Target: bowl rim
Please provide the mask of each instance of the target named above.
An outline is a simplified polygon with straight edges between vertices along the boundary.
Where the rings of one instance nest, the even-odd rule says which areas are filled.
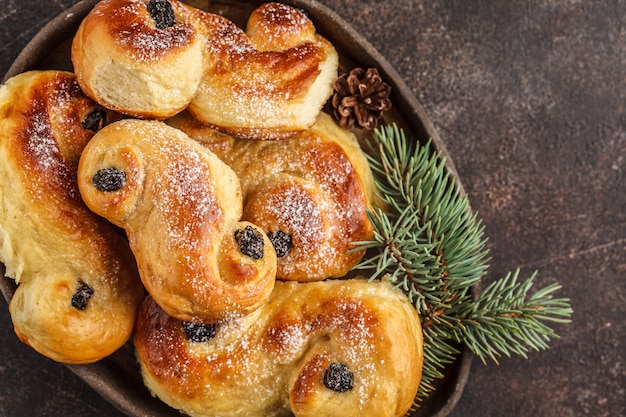
[[[376,67],[385,81],[392,86],[392,101],[407,123],[413,137],[425,139],[430,139],[434,148],[445,160],[446,167],[459,188],[461,194],[465,192],[451,157],[444,144],[421,104],[399,74],[381,53],[338,14],[315,0],[277,0],[284,3],[304,10],[314,23],[317,30],[332,41],[339,51],[349,51],[359,64]],[[156,404],[143,385],[138,388],[135,381],[125,377],[122,363],[128,361],[119,355],[129,354],[127,346],[111,356],[93,364],[83,365],[65,365],[74,373],[98,393],[122,412],[130,416],[144,415],[148,409],[156,416],[174,415],[171,409],[163,403],[164,407]],[[58,15],[43,26],[18,55],[2,79],[2,84],[13,76],[31,69],[38,69],[42,58],[61,42],[73,34],[82,20],[100,0],[81,0]],[[442,403],[436,404],[432,414],[427,417],[445,417],[455,408],[461,397],[468,379],[473,356],[467,348],[463,347],[451,373],[447,377],[450,389]],[[0,290],[8,303],[16,286],[10,278],[0,278]],[[245,3],[261,4],[265,1],[251,0]],[[417,417],[423,415],[418,410],[412,415]],[[0,264],[0,270],[4,277],[4,265]],[[116,386],[111,386],[110,381],[118,382]]]

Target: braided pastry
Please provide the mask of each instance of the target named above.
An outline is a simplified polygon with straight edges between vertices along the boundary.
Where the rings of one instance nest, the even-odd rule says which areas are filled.
[[[402,416],[408,411],[416,394],[420,380],[423,358],[421,327],[417,313],[406,297],[382,281],[368,282],[364,278],[303,283],[291,282],[277,282],[269,302],[252,315],[207,326],[179,321],[167,315],[148,296],[138,315],[134,340],[145,384],[157,396],[169,405],[194,417],[211,416],[270,416],[323,417],[353,415],[367,417]]]
[[[276,270],[276,254],[267,236],[257,227],[248,222],[240,222],[242,207],[240,183],[234,172],[216,156],[180,131],[157,121],[127,119],[112,124],[98,132],[86,147],[80,160],[78,175],[79,188],[85,202],[93,211],[125,229],[145,287],[165,311],[179,319],[212,322],[233,314],[248,314],[266,302],[273,287]]]
[[[276,249],[278,257],[277,277],[286,280],[312,281],[344,276],[364,255],[363,251],[352,251],[352,242],[372,239],[372,229],[366,210],[373,198],[373,180],[369,165],[354,135],[338,126],[327,114],[321,113],[314,127],[289,139],[278,141],[229,140],[225,136],[200,126],[183,113],[168,121],[217,153],[237,174],[242,184],[244,201],[243,219],[256,224],[267,233]]]
[[[103,0],[95,6],[81,24],[72,43],[72,60],[79,83],[86,93],[104,106],[137,117],[165,119],[188,107],[191,113],[203,123],[233,135],[269,139],[283,138],[310,127],[331,93],[338,66],[338,56],[332,45],[316,33],[313,24],[300,10],[278,3],[263,4],[251,14],[246,33],[224,17],[187,6],[176,0]]]
[[[144,294],[128,244],[108,222],[92,213],[82,202],[76,183],[76,171],[81,151],[94,134],[106,121],[114,119],[114,115],[104,110],[81,92],[73,74],[57,71],[30,71],[11,78],[0,90],[0,177],[0,258],[6,267],[6,273],[19,284],[9,306],[15,332],[22,341],[53,360],[73,364],[94,362],[112,353],[125,343],[131,334],[137,309]]]

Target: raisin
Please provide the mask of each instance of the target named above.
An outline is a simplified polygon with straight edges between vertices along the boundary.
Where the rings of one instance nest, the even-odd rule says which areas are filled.
[[[281,258],[287,255],[290,250],[294,247],[292,239],[292,235],[286,233],[280,230],[276,232],[269,232],[268,237],[274,247],[276,251],[277,257]]]
[[[215,337],[217,331],[218,325],[217,323],[212,324],[208,324],[188,322],[183,322],[183,329],[187,337],[190,341],[197,342],[206,342]]]
[[[173,8],[171,4],[168,0],[150,0],[148,4],[148,9],[157,29],[162,30],[166,29],[175,25],[175,17]]]
[[[95,133],[104,127],[106,123],[106,112],[104,109],[100,108],[88,114],[85,118],[81,123],[82,127],[87,130],[89,130]]]
[[[126,175],[124,171],[119,169],[110,167],[111,168],[104,168],[97,171],[93,177],[92,182],[94,187],[100,191],[105,192],[113,192],[118,190],[122,188],[126,181]]]
[[[72,296],[71,303],[73,307],[81,311],[86,309],[89,299],[94,295],[94,289],[87,284],[81,280],[79,280],[79,284],[76,293]]]
[[[353,389],[353,374],[346,365],[334,362],[329,365],[324,374],[324,385],[331,390],[338,392],[344,392]]]
[[[264,255],[264,240],[262,234],[249,225],[242,230],[238,229],[235,233],[235,238],[238,243],[240,252],[254,259],[261,259]]]

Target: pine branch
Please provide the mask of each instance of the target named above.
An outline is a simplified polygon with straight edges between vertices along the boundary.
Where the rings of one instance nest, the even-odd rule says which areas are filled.
[[[484,228],[445,166],[445,159],[430,149],[430,142],[424,145],[406,139],[403,131],[394,124],[375,130],[372,139],[365,147],[377,189],[377,196],[384,207],[373,208],[368,214],[374,229],[373,240],[354,243],[354,250],[368,250],[375,253],[364,259],[356,268],[371,271],[370,279],[384,279],[403,291],[414,305],[421,318],[424,338],[424,367],[415,407],[435,389],[437,380],[443,378],[445,369],[460,353],[457,344],[464,345],[484,362],[488,358],[497,363],[497,357],[515,354],[525,357],[529,349],[539,350],[548,348],[549,339],[559,337],[545,322],[567,322],[572,310],[567,299],[552,296],[561,287],[557,284],[549,285],[529,296],[535,275],[522,282],[518,282],[518,271],[492,283],[474,300],[472,290],[486,273],[489,261],[483,234]]]
[[[486,288],[475,301],[471,313],[461,320],[461,325],[453,329],[457,340],[461,340],[485,363],[487,357],[497,363],[497,357],[501,355],[509,356],[513,353],[525,357],[529,348],[536,350],[548,349],[548,340],[558,337],[554,331],[542,321],[567,323],[573,311],[569,305],[569,300],[562,298],[553,299],[553,293],[562,287],[557,284],[549,285],[531,296],[527,296],[533,284],[536,273],[523,282],[518,282],[519,269],[513,274],[509,273],[506,277],[496,281]]]

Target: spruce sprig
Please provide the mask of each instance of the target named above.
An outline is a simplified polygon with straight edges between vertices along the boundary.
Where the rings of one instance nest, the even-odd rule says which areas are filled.
[[[466,342],[472,350],[485,364],[487,357],[497,363],[500,355],[510,357],[512,353],[525,357],[528,349],[541,350],[547,349],[549,340],[558,336],[544,321],[560,323],[569,322],[572,310],[566,298],[553,298],[553,293],[562,287],[558,284],[551,284],[529,296],[529,292],[532,287],[536,272],[523,282],[518,282],[519,269],[486,287],[472,304],[473,308],[461,321],[461,325],[452,329],[457,340]]]
[[[544,322],[567,323],[572,313],[568,298],[552,298],[560,286],[552,283],[530,295],[536,273],[523,281],[518,280],[519,270],[491,283],[477,296],[472,296],[472,290],[486,274],[489,260],[483,225],[446,167],[445,158],[432,150],[430,141],[424,145],[408,139],[396,123],[375,129],[371,140],[364,143],[376,187],[376,195],[381,203],[367,212],[375,233],[371,241],[354,242],[355,250],[369,250],[370,255],[354,268],[370,271],[370,280],[384,279],[403,291],[413,304],[420,316],[424,339],[424,367],[415,407],[436,388],[436,381],[444,377],[444,370],[460,353],[463,344],[485,363],[488,358],[498,364],[497,357],[515,354],[526,357],[526,351],[547,349],[549,340],[559,336]]]

